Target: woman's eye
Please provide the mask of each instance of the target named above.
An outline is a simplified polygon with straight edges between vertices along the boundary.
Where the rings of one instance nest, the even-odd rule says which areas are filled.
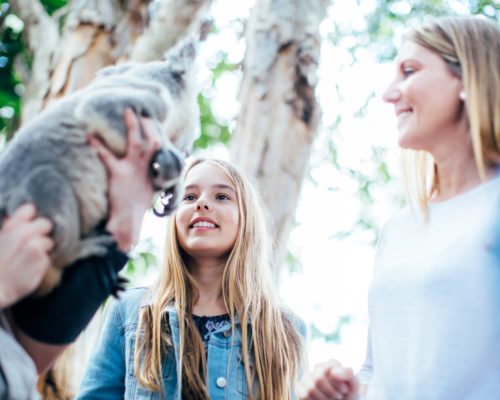
[[[228,196],[225,194],[218,194],[216,197],[217,200],[230,200],[229,196]]]
[[[407,77],[414,73],[415,71],[415,69],[411,67],[404,67],[403,69],[402,67],[402,72],[405,77]]]
[[[191,194],[186,194],[183,198],[184,201],[194,201],[196,199],[195,195]]]

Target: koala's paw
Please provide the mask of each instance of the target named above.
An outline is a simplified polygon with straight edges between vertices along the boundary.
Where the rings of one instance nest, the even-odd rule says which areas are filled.
[[[125,291],[126,290],[126,286],[129,282],[130,281],[126,278],[121,276],[118,276],[117,281],[114,285],[112,289],[111,295],[114,297],[118,299],[121,292]]]

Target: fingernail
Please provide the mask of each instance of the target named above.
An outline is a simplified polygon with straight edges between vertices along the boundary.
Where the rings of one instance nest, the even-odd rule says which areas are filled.
[[[338,378],[343,379],[348,379],[348,376],[344,369],[344,368],[339,367],[335,367],[331,369],[331,372],[337,376]]]

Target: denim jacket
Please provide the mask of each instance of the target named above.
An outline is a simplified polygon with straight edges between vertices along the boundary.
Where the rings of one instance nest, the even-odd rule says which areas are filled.
[[[82,381],[77,399],[160,399],[160,393],[151,391],[139,385],[134,375],[134,347],[138,322],[138,317],[141,305],[147,304],[148,291],[144,288],[129,289],[121,300],[112,304],[108,313],[102,337],[89,362]],[[210,400],[235,400],[248,398],[248,391],[241,352],[241,329],[236,321],[234,339],[229,324],[221,327],[212,333],[209,340],[207,362],[207,384]],[[167,309],[169,323],[173,341],[173,347],[169,347],[166,355],[164,355],[162,372],[165,399],[181,400],[178,382],[180,376],[179,363],[179,325],[176,311],[172,306]],[[302,321],[297,321],[299,332],[305,337],[305,329]]]

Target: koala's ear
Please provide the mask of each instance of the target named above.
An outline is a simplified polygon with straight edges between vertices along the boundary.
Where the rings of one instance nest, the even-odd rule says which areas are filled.
[[[96,77],[100,78],[113,75],[118,75],[124,73],[138,65],[136,64],[138,63],[130,62],[125,62],[127,63],[123,63],[116,65],[105,67],[100,70],[96,73]]]
[[[176,45],[167,51],[164,55],[165,60],[168,64],[169,67],[172,72],[183,73],[187,71],[191,70],[198,52],[198,43],[194,37],[188,37],[180,42]]]

